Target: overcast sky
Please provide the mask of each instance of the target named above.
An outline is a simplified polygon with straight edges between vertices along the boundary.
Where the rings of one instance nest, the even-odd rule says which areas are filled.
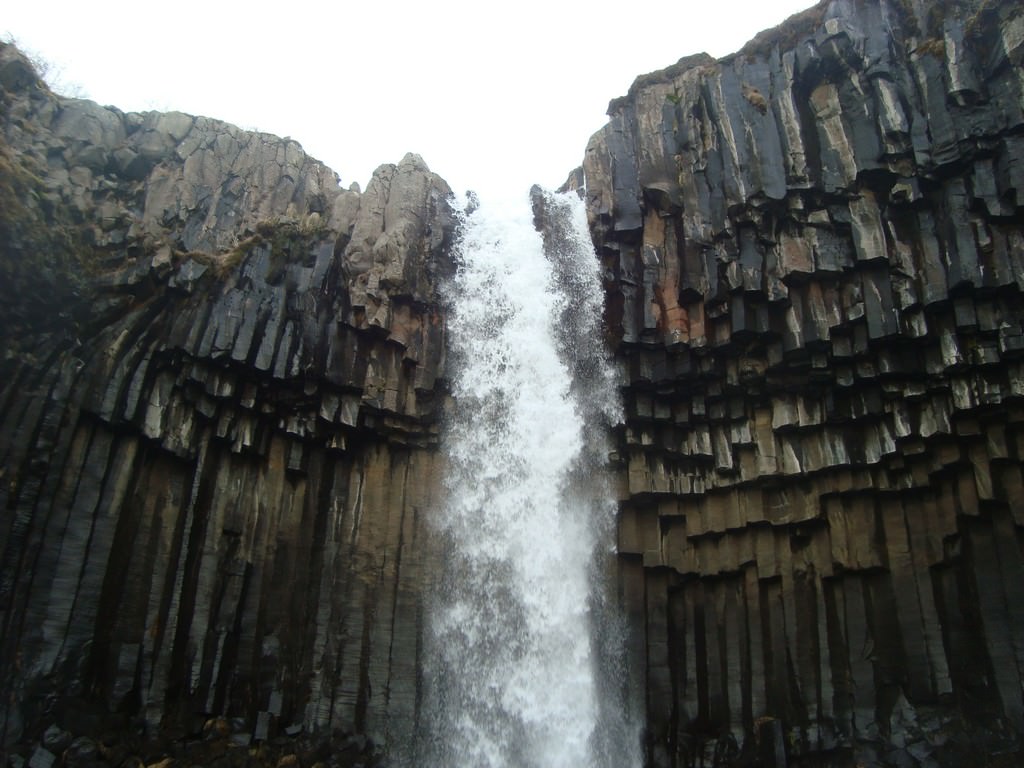
[[[533,182],[556,187],[581,160],[589,136],[603,125],[608,101],[625,93],[635,76],[668,66],[683,56],[705,50],[718,58],[734,51],[755,34],[813,3],[809,0],[679,0],[669,3],[550,0],[413,2],[380,0],[275,3],[178,0],[168,3],[76,2],[11,2],[0,17],[0,32],[49,62],[59,84],[85,97],[129,111],[174,109],[219,118],[240,126],[292,137],[339,174],[344,186],[357,181],[363,188],[377,164],[399,161],[407,151],[417,152],[459,192],[471,187],[487,198],[524,193]]]

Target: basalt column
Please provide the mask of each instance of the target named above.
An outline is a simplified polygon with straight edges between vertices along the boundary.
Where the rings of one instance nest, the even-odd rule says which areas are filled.
[[[1024,463],[1024,66],[1024,16],[1014,3],[916,3],[840,0],[820,4],[722,60],[698,55],[636,81],[628,95],[611,103],[609,124],[589,144],[584,165],[591,227],[606,268],[609,328],[625,378],[627,421],[618,434],[620,493],[619,549],[638,637],[633,654],[645,667],[650,759],[657,765],[689,765],[701,754],[723,760],[744,751],[774,765],[800,754],[847,748],[864,760],[927,760],[1011,750],[1024,726]]]
[[[47,726],[100,736],[107,712],[145,720],[155,732],[197,734],[207,717],[231,717],[243,740],[314,730],[369,734],[384,742],[404,739],[416,721],[422,592],[434,571],[422,517],[439,491],[438,419],[444,398],[444,321],[434,284],[450,270],[448,244],[453,226],[447,185],[414,156],[378,169],[366,192],[339,189],[336,176],[290,141],[183,114],[130,114],[51,94],[16,50],[0,47],[2,280],[0,308],[5,346],[0,377],[0,718],[5,744],[36,739]]]

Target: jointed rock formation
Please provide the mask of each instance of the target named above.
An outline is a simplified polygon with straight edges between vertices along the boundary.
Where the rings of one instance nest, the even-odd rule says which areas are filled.
[[[721,61],[700,54],[637,80],[588,147],[583,171],[593,236],[606,272],[608,342],[621,366],[626,421],[616,432],[621,592],[631,628],[632,683],[647,703],[647,762],[656,766],[801,764],[939,766],[1020,750],[1024,718],[1024,13],[1017,3],[826,0]],[[446,184],[413,155],[378,170],[366,191],[340,189],[336,175],[290,141],[183,114],[133,114],[53,95],[13,46],[0,46],[0,505],[0,730],[16,765],[124,764],[126,752],[104,734],[149,728],[194,763],[267,760],[238,746],[333,732],[342,741],[296,761],[365,759],[374,751],[363,736],[392,747],[406,740],[419,718],[424,595],[439,572],[426,518],[441,489],[440,421],[446,404],[445,307],[440,296],[456,223]]]
[[[859,760],[921,765],[1006,749],[1024,728],[1024,598],[1022,436],[1024,432],[1024,217],[1024,15],[1015,3],[835,2],[823,2],[719,62],[701,55],[637,80],[627,96],[611,103],[609,124],[589,144],[584,167],[593,232],[608,274],[609,324],[626,380],[627,421],[620,436],[622,505],[619,544],[634,627],[643,628],[634,654],[645,675],[650,759],[657,765],[690,765],[698,756],[760,750],[767,765],[781,764],[774,751],[785,746],[790,756],[852,746]]]
[[[1,505],[5,512],[0,532],[0,721],[6,746],[50,723],[67,729],[105,710],[138,716],[169,733],[193,734],[212,714],[241,718],[244,731],[258,739],[306,728],[368,734],[396,741],[412,728],[416,714],[416,666],[421,622],[418,596],[431,577],[421,515],[438,489],[437,423],[444,397],[444,327],[435,293],[437,279],[451,268],[447,247],[454,224],[447,185],[414,156],[378,169],[366,192],[340,190],[335,175],[292,142],[181,114],[129,114],[50,94],[17,50],[0,48],[3,276],[0,299],[5,342],[0,395]]]

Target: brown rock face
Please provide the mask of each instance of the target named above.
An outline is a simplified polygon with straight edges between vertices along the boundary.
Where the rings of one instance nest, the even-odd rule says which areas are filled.
[[[447,185],[415,156],[379,168],[366,194],[340,191],[334,174],[288,141],[185,115],[129,114],[51,95],[11,46],[0,48],[4,172],[0,192],[12,204],[1,212],[5,355],[0,364],[0,554],[0,716],[5,744],[38,736],[49,723],[81,733],[82,708],[139,715],[168,732],[196,733],[210,715],[241,718],[241,729],[258,740],[303,728],[372,734],[379,740],[400,741],[415,723],[422,594],[432,575],[423,517],[439,488],[438,421],[444,397],[444,320],[435,293],[436,279],[450,269],[448,243],[454,224]]]
[[[1024,729],[1024,582],[1021,437],[1024,433],[1024,260],[1024,142],[1024,17],[1016,4],[949,4],[918,14],[904,2],[823,2],[722,61],[699,56],[638,80],[627,96],[611,103],[609,125],[591,139],[584,162],[592,230],[607,271],[608,320],[625,376],[627,419],[619,437],[621,492],[619,545],[637,631],[636,659],[646,668],[650,760],[657,765],[690,765],[697,755],[755,753],[759,735],[783,741],[790,756],[851,747],[861,760],[923,765],[942,754],[940,734],[958,711],[992,743],[959,741],[963,750],[995,751],[998,738]]]

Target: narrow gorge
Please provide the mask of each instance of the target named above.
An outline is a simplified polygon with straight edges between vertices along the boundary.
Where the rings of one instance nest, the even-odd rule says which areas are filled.
[[[1024,756],[1024,11],[1017,2],[825,0],[721,59],[696,54],[641,78],[610,109],[565,188],[582,199],[595,256],[576,235],[583,212],[563,197],[525,191],[516,229],[495,230],[506,213],[462,210],[447,183],[413,153],[350,190],[295,142],[180,113],[131,113],[53,94],[14,45],[0,44],[0,663],[0,751],[10,768],[190,766],[297,768],[437,764],[701,766],[1013,766]],[[548,620],[558,608],[562,622],[530,679],[537,722],[519,712],[534,611]],[[492,726],[480,686],[505,689],[499,751],[461,741]],[[477,265],[508,270],[472,283],[467,241],[521,247]],[[507,421],[524,396],[548,410],[517,432]],[[533,557],[506,562],[486,533]],[[552,329],[545,347],[508,324]],[[553,511],[534,529],[525,512],[548,504]],[[531,280],[553,294],[526,293]]]

